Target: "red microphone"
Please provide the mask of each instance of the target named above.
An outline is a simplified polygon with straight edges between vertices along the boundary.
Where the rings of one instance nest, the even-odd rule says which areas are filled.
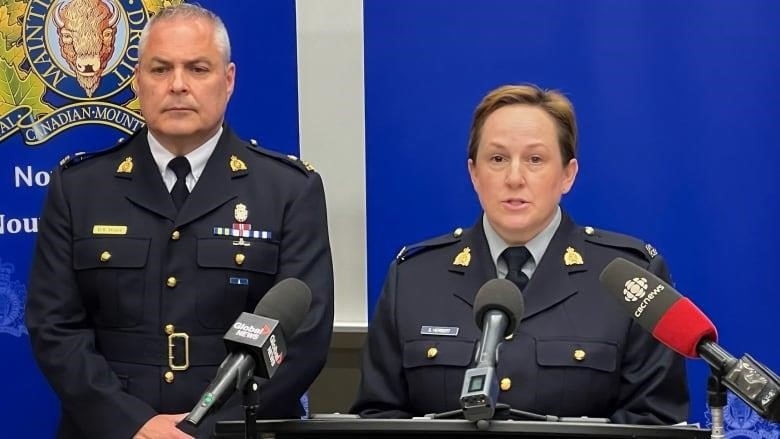
[[[780,378],[770,370],[747,354],[738,360],[717,344],[717,330],[708,317],[695,305],[658,276],[622,258],[616,258],[605,267],[599,278],[606,291],[619,301],[638,323],[649,332],[660,342],[676,352],[691,358],[701,358],[711,366],[715,374],[725,385],[763,417],[773,421],[780,421]]]

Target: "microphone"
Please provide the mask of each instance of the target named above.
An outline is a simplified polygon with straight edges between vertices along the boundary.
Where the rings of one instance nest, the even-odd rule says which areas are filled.
[[[208,413],[217,408],[236,390],[241,390],[254,375],[270,379],[282,363],[287,352],[285,340],[292,336],[300,325],[309,308],[311,300],[311,291],[306,284],[296,278],[288,278],[278,283],[268,290],[257,305],[253,313],[243,312],[223,337],[229,354],[219,367],[215,377],[203,393],[197,404],[182,422],[197,426]]]
[[[659,341],[671,349],[689,358],[702,358],[727,387],[761,416],[771,421],[780,421],[780,378],[765,366],[746,354],[739,360],[717,344],[717,332],[712,322],[697,306],[656,275],[622,258],[616,258],[605,267],[599,278],[605,289],[618,300],[640,325],[647,330]]]
[[[465,372],[460,399],[465,420],[474,421],[493,419],[498,395],[498,380],[495,369],[498,359],[498,346],[503,338],[513,333],[524,312],[524,302],[520,289],[511,281],[504,279],[492,279],[485,283],[477,293],[474,304],[475,321],[477,326],[482,329],[482,336],[475,354],[475,366]]]

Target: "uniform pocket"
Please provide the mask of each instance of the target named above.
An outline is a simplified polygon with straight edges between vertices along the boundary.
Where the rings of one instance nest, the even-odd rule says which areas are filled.
[[[229,326],[242,311],[254,308],[255,303],[246,303],[259,300],[257,292],[265,292],[272,284],[278,269],[279,245],[275,242],[256,240],[249,241],[249,246],[233,245],[233,239],[217,238],[203,238],[197,240],[197,263],[201,269],[198,273],[199,284],[204,287],[198,289],[196,313],[199,321],[204,328],[221,329]]]
[[[473,358],[476,342],[462,339],[432,339],[410,340],[405,342],[403,350],[403,365],[406,375],[410,402],[416,405],[415,410],[423,413],[442,412],[454,408],[458,404],[465,368],[471,364]]]
[[[536,361],[539,370],[536,380],[537,401],[542,409],[566,416],[594,415],[608,413],[617,398],[619,385],[618,362],[618,344],[611,341],[589,340],[573,338],[541,338],[536,340]],[[583,413],[582,401],[588,401],[588,411]]]
[[[145,269],[148,259],[150,240],[139,238],[85,238],[74,241],[73,264],[81,293],[89,307],[94,309],[93,315],[97,324],[104,327],[129,327],[138,324],[143,313],[145,290]]]

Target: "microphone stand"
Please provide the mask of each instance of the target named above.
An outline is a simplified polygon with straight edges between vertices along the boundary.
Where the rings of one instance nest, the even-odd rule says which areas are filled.
[[[523,411],[511,408],[508,404],[502,403],[496,403],[496,415],[493,419],[499,420],[516,420],[557,422],[561,420],[559,417],[550,415],[543,415],[535,413]],[[432,419],[451,419],[464,417],[464,409],[457,409],[440,413],[426,414],[425,417]],[[489,423],[492,419],[482,419],[474,421],[478,430],[483,431],[489,429]]]
[[[711,432],[711,439],[725,439],[723,410],[727,402],[726,390],[721,381],[722,375],[714,369],[712,369],[707,381],[707,399],[710,410],[712,423]]]
[[[257,412],[259,405],[259,386],[254,377],[251,377],[246,383],[242,391],[242,406],[245,412],[245,439],[257,439],[257,428],[256,424],[257,416]]]

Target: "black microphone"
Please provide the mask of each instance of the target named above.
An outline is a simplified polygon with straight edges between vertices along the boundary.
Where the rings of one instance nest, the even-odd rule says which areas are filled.
[[[747,354],[738,360],[717,343],[717,332],[711,321],[699,308],[656,275],[622,258],[617,258],[606,266],[600,275],[600,280],[605,289],[619,301],[642,327],[649,331],[659,341],[674,351],[691,358],[699,357],[709,364],[723,384],[764,418],[774,421],[780,421],[780,380],[776,374]]]
[[[477,326],[482,329],[482,336],[477,348],[474,361],[476,365],[465,372],[460,399],[464,418],[470,421],[488,420],[494,416],[498,394],[498,380],[495,369],[498,361],[498,346],[504,338],[513,333],[524,312],[524,302],[520,289],[511,281],[504,279],[492,279],[484,284],[477,293],[474,304],[475,321]]]
[[[242,313],[224,336],[225,342],[229,353],[218,369],[215,377],[203,393],[198,403],[182,421],[197,426],[207,414],[219,407],[235,390],[242,390],[251,377],[256,376],[270,379],[282,363],[287,352],[285,340],[292,336],[300,325],[309,308],[311,300],[311,292],[308,286],[298,279],[288,278],[278,283],[266,292],[255,308],[254,313]]]

